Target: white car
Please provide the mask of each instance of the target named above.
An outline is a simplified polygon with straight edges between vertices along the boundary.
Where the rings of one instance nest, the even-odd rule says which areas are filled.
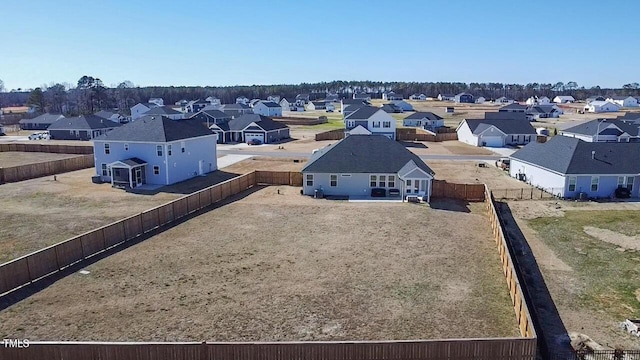
[[[43,139],[46,140],[50,139],[50,134],[47,132],[38,132],[30,135],[28,136],[29,140],[39,140]]]

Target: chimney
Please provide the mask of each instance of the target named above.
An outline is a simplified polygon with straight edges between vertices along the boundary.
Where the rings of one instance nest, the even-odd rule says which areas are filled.
[[[595,159],[595,155],[596,151],[595,150],[591,152],[591,158],[594,159]]]

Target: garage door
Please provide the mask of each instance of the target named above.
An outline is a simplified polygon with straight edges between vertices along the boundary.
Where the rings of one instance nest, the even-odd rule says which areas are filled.
[[[482,146],[495,147],[501,147],[504,145],[502,136],[483,136],[482,138],[481,136],[481,141],[480,145]]]
[[[264,133],[245,133],[245,142],[248,142],[254,139],[256,139],[263,143],[265,142],[265,138]]]

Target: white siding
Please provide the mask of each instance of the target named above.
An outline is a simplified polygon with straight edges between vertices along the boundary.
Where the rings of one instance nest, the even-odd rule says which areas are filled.
[[[549,192],[562,196],[564,196],[565,181],[565,177],[534,165],[523,162],[517,159],[511,158],[510,169],[510,176],[517,177],[517,174],[521,173],[526,175],[526,182],[536,187],[542,188]]]
[[[458,138],[458,142],[459,141],[469,144],[469,145],[478,146],[478,137],[473,134],[465,120],[459,127],[457,131]]]

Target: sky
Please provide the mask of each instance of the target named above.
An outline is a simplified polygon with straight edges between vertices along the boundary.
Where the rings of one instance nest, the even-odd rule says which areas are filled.
[[[537,0],[447,0],[385,1],[325,0],[320,2],[296,0],[244,1],[212,0],[175,1],[113,0],[96,1],[78,0],[0,0],[0,78],[8,89],[26,89],[56,82],[75,84],[83,74],[99,78],[108,86],[128,80],[139,86],[215,86],[269,84],[290,84],[339,80],[371,80],[375,81],[549,83],[576,81],[579,86],[621,87],[625,83],[640,82],[640,25],[640,0],[567,0],[559,1]]]

